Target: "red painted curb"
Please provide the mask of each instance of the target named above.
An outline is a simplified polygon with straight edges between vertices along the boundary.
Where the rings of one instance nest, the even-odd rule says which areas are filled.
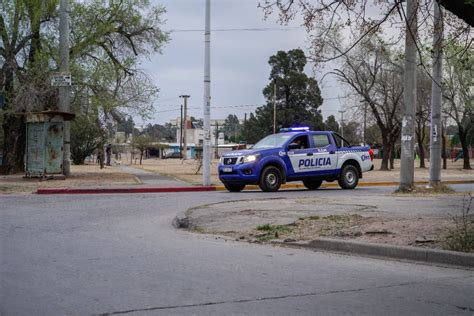
[[[38,189],[36,193],[39,194],[100,194],[133,193],[152,193],[175,192],[190,192],[213,191],[217,190],[215,186],[192,186],[188,187],[155,187],[133,188],[77,188],[73,189],[65,188],[48,188]]]

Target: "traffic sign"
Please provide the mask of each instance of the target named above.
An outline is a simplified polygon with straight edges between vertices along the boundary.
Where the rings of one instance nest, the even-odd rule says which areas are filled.
[[[72,82],[71,74],[61,73],[53,73],[51,77],[51,85],[55,87],[60,87],[71,86]]]

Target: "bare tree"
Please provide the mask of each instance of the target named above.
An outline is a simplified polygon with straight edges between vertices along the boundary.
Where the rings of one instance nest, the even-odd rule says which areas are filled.
[[[400,131],[400,123],[399,114],[402,101],[403,91],[403,86],[401,81],[402,71],[401,66],[392,61],[392,53],[382,45],[377,45],[370,41],[365,41],[360,47],[342,56],[343,64],[340,69],[335,69],[332,73],[336,75],[340,82],[348,86],[355,93],[367,104],[372,116],[380,130],[382,139],[382,161],[381,170],[389,170],[389,164],[390,158],[394,151],[394,146],[398,139]]]
[[[426,168],[425,163],[426,152],[425,143],[426,142],[429,130],[428,123],[430,117],[431,95],[431,80],[425,72],[419,70],[417,76],[417,104],[415,120],[415,131],[417,143],[417,147],[420,160],[419,168]]]
[[[474,81],[474,43],[471,43],[471,47],[466,50],[465,49],[459,50],[459,47],[450,47],[448,51],[457,58],[446,58],[446,67],[444,67],[445,73],[443,84],[444,113],[454,120],[458,128],[459,137],[464,155],[463,169],[471,169],[468,150],[467,137],[469,130],[473,128],[474,114],[474,89],[472,88]]]

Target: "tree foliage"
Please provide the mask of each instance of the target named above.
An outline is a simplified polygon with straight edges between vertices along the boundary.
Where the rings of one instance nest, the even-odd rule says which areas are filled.
[[[239,140],[242,127],[238,118],[235,114],[230,114],[225,120],[224,124],[222,129],[224,133],[226,139],[232,142],[236,142]]]
[[[85,159],[89,156],[95,153],[98,148],[101,149],[104,145],[106,141],[106,131],[104,130],[99,122],[98,117],[79,115],[71,123],[71,158],[73,163],[77,165],[84,164]]]
[[[279,51],[269,59],[269,63],[272,68],[269,79],[269,84],[264,88],[263,93],[267,101],[266,104],[256,109],[255,115],[250,115],[250,117],[244,125],[245,136],[247,141],[252,143],[265,136],[273,132],[273,102],[274,88],[276,85],[276,128],[286,127],[298,125],[304,125],[309,126],[314,129],[321,129],[323,125],[321,113],[319,108],[323,101],[319,87],[316,79],[307,76],[304,72],[304,68],[307,63],[306,57],[304,53],[301,49],[295,49],[287,52]]]
[[[126,112],[145,116],[152,110],[151,99],[158,91],[149,78],[139,68],[139,58],[157,52],[168,39],[167,34],[161,30],[163,8],[159,6],[152,6],[148,0],[110,1],[93,0],[72,2],[70,10],[71,24],[70,68],[73,78],[72,109],[77,113],[98,113],[101,121],[120,120]],[[58,0],[35,1],[25,0],[14,0],[0,2],[0,89],[6,96],[6,106],[2,111],[4,133],[14,136],[5,141],[3,162],[7,172],[14,172],[22,169],[25,138],[24,120],[13,113],[57,108],[57,90],[49,86],[49,76],[58,69]]]
[[[336,132],[339,132],[340,130],[339,124],[338,123],[334,115],[329,115],[324,123],[325,129],[326,130],[332,131]]]

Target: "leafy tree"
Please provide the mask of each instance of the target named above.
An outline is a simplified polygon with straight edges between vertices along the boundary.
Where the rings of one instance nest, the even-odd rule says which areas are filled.
[[[163,8],[159,6],[150,6],[149,0],[111,1],[91,0],[72,3],[70,11],[71,27],[70,67],[73,78],[72,107],[76,113],[98,113],[102,121],[118,121],[124,112],[133,112],[144,117],[152,110],[150,98],[157,93],[157,89],[146,75],[138,69],[139,58],[160,51],[161,46],[167,41],[167,34],[161,31]],[[1,112],[4,132],[12,137],[5,137],[4,156],[3,164],[5,172],[10,173],[22,170],[25,144],[25,129],[23,117],[14,113],[57,108],[57,90],[49,87],[49,75],[58,68],[57,48],[58,0],[32,1],[18,0],[0,2],[0,91],[4,91],[6,98],[6,105]]]
[[[73,163],[77,165],[82,165],[87,157],[93,154],[98,148],[102,148],[106,141],[106,132],[102,127],[97,117],[81,115],[79,115],[71,123],[71,158]]]
[[[230,140],[232,142],[237,142],[240,136],[241,130],[241,126],[240,122],[238,118],[235,114],[230,114],[225,120],[225,122],[222,129],[224,133],[226,139]]]
[[[127,137],[133,134],[133,130],[135,126],[135,124],[132,117],[131,116],[127,116],[129,117],[125,120],[121,120],[117,125],[117,131],[120,132],[124,132],[126,137]]]
[[[340,128],[338,123],[336,120],[334,115],[330,115],[326,120],[324,123],[325,129],[326,130],[337,132],[338,132]]]
[[[169,141],[173,141],[175,137],[176,133],[176,129],[174,127],[174,129],[170,126],[172,124],[166,123],[170,125],[165,124],[165,126],[158,124],[148,124],[143,130],[141,134],[143,135],[147,135],[154,141],[160,141],[164,140]]]
[[[152,140],[150,136],[146,135],[139,135],[141,136],[134,137],[132,144],[134,148],[138,149],[140,153],[140,165],[142,164],[142,160],[145,153],[151,145],[152,144]]]
[[[353,121],[349,121],[348,123],[344,123],[343,132],[344,130],[344,137],[350,144],[357,145],[361,143],[362,143],[362,139],[360,131],[360,123]]]
[[[300,49],[295,49],[287,52],[279,51],[274,55],[269,58],[269,63],[272,68],[269,79],[270,83],[264,88],[263,93],[267,101],[266,104],[256,109],[255,116],[250,118],[244,125],[244,130],[252,130],[252,140],[263,137],[273,132],[273,103],[274,87],[276,84],[276,125],[277,129],[284,127],[299,125],[304,125],[309,126],[314,129],[320,129],[323,127],[322,116],[319,109],[323,101],[321,95],[316,79],[307,76],[304,72],[304,68],[307,62],[304,52]]]

